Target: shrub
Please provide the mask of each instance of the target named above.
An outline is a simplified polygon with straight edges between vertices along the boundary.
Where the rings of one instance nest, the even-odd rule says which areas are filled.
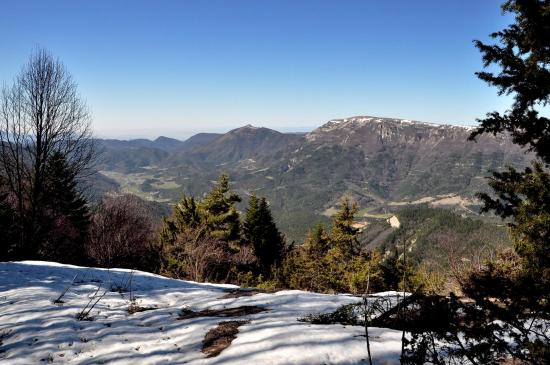
[[[92,215],[89,237],[87,244],[87,252],[90,258],[95,265],[106,267],[113,267],[134,268],[149,271],[156,271],[158,265],[155,252],[152,245],[154,233],[153,221],[141,199],[130,194],[106,197]]]

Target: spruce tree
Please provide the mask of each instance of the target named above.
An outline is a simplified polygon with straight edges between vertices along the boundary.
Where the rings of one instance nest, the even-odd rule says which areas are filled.
[[[184,195],[180,201],[174,205],[171,217],[164,220],[161,235],[161,241],[168,243],[174,239],[175,234],[182,232],[187,229],[198,229],[205,235],[209,235],[227,242],[237,242],[240,238],[240,227],[239,214],[237,211],[236,204],[241,201],[240,197],[235,193],[229,190],[229,180],[227,175],[223,174],[215,186],[202,200],[198,200],[194,197]]]
[[[480,121],[480,126],[469,138],[474,139],[487,132],[494,135],[508,133],[515,143],[533,152],[538,159],[531,166],[520,171],[511,167],[502,172],[494,172],[489,184],[494,194],[479,194],[486,211],[491,211],[508,220],[514,243],[515,252],[502,255],[482,268],[471,272],[467,278],[462,280],[462,291],[474,304],[470,305],[452,295],[448,298],[440,298],[430,306],[422,306],[418,320],[419,326],[408,343],[410,351],[403,356],[406,363],[455,363],[466,359],[475,364],[500,364],[506,362],[528,364],[547,364],[550,360],[549,318],[550,314],[550,181],[550,120],[541,114],[541,109],[550,102],[550,0],[507,0],[501,8],[515,16],[514,23],[490,36],[498,42],[490,45],[476,40],[475,44],[481,52],[485,66],[493,66],[500,70],[496,73],[485,71],[477,73],[480,79],[497,88],[499,95],[512,95],[514,100],[510,108],[504,113],[492,112]],[[444,345],[440,349],[432,345],[437,342]]]
[[[527,147],[546,163],[550,163],[550,119],[540,114],[540,108],[548,104],[550,93],[550,0],[507,0],[502,7],[503,11],[515,15],[515,22],[503,30],[492,33],[491,37],[499,42],[492,44],[486,44],[478,40],[474,42],[482,54],[485,67],[493,65],[499,69],[498,73],[483,71],[475,74],[482,80],[498,89],[499,95],[512,95],[514,99],[510,109],[503,113],[494,111],[487,114],[486,118],[479,120],[481,126],[471,134],[471,140],[484,133],[496,134],[507,132],[511,134],[515,143]]]
[[[345,197],[340,201],[340,209],[333,219],[331,237],[332,243],[335,247],[339,248],[346,257],[350,257],[359,253],[359,243],[357,237],[358,229],[354,228],[353,226],[355,214],[357,213],[358,209],[356,204],[351,202],[349,198]]]
[[[90,115],[86,106],[78,94],[76,82],[63,64],[44,49],[38,49],[31,57],[11,85],[7,85],[0,90],[0,112],[3,126],[0,130],[0,175],[6,179],[15,215],[14,229],[16,230],[17,248],[20,258],[31,259],[40,259],[40,253],[44,248],[44,237],[51,239],[45,226],[54,223],[43,220],[51,215],[47,211],[52,205],[46,206],[49,193],[46,186],[51,162],[55,154],[62,154],[73,178],[85,178],[96,155],[90,125]],[[56,225],[63,225],[61,215]]]
[[[319,222],[312,231],[309,232],[304,243],[304,247],[307,249],[309,256],[314,257],[321,257],[325,255],[330,247],[330,237],[323,224]]]
[[[229,179],[226,174],[222,174],[219,179],[216,185],[205,197],[200,203],[200,208],[204,211],[206,222],[212,235],[216,238],[229,242],[235,242],[239,240],[240,236],[240,227],[239,214],[235,205],[241,201],[240,197],[229,189]]]
[[[159,248],[162,253],[162,272],[180,278],[189,277],[198,280],[190,273],[196,271],[196,267],[200,263],[210,262],[211,280],[219,280],[224,276],[227,281],[239,265],[247,266],[253,259],[250,254],[251,250],[244,249],[239,244],[241,240],[239,214],[235,206],[240,201],[240,197],[229,189],[229,180],[227,175],[222,175],[214,188],[201,199],[185,196],[174,206],[172,216],[163,219],[163,224],[159,237]],[[211,257],[212,262],[205,259]],[[196,255],[203,255],[202,259]]]
[[[204,216],[201,212],[199,207],[194,197],[183,196],[179,203],[176,204],[174,208],[174,220],[176,227],[180,228],[185,227],[198,228],[204,221]]]
[[[495,172],[489,184],[494,189],[494,194],[480,194],[485,211],[492,211],[504,218],[512,218],[510,225],[515,241],[516,251],[524,260],[525,267],[530,269],[533,277],[543,278],[550,288],[550,176],[548,169],[550,162],[550,119],[540,114],[540,108],[550,103],[550,1],[522,0],[509,0],[504,3],[503,11],[515,14],[515,23],[502,30],[490,35],[499,42],[495,44],[487,44],[475,40],[475,44],[482,54],[485,66],[496,65],[501,71],[497,73],[484,71],[476,73],[480,79],[497,88],[500,95],[513,95],[514,101],[510,109],[503,113],[493,111],[480,121],[481,126],[469,137],[475,140],[477,136],[486,133],[509,133],[517,144],[526,147],[538,157],[540,161],[533,161],[532,166],[520,171],[510,167],[506,172]]]
[[[89,212],[86,201],[78,190],[74,172],[72,171],[62,153],[54,153],[48,160],[46,171],[44,202],[45,209],[40,218],[40,256],[46,259],[70,263],[84,263],[85,259],[84,247],[89,223]]]
[[[484,210],[494,212],[502,217],[512,219],[510,224],[516,251],[522,259],[526,283],[534,284],[532,296],[544,295],[550,291],[550,174],[547,167],[550,162],[550,119],[540,114],[540,108],[550,103],[550,1],[520,0],[509,0],[504,3],[503,10],[515,15],[515,23],[490,35],[499,42],[495,44],[485,44],[479,41],[474,42],[482,54],[485,66],[494,65],[500,68],[500,73],[486,72],[477,73],[480,79],[498,88],[499,94],[513,95],[514,101],[510,109],[503,113],[490,112],[485,119],[480,120],[481,126],[471,135],[472,140],[482,133],[509,133],[517,144],[525,146],[541,160],[533,162],[532,166],[521,171],[510,167],[507,171],[494,173],[489,185],[494,189],[494,194],[479,194],[484,203]]]
[[[244,239],[248,242],[253,243],[258,240],[261,233],[260,221],[259,200],[255,195],[251,195],[249,199],[248,206],[246,210],[245,219],[243,223],[243,235]]]
[[[250,198],[248,207],[243,225],[243,236],[245,241],[253,245],[258,261],[259,272],[265,275],[269,275],[272,265],[279,265],[284,257],[285,247],[284,237],[279,231],[274,221],[266,199],[263,197],[259,200],[254,194]]]

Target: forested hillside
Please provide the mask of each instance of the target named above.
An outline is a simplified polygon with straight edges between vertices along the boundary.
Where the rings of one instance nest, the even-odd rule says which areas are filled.
[[[435,125],[398,119],[369,117],[357,117],[332,121],[305,135],[280,133],[269,129],[246,126],[221,135],[199,134],[167,150],[154,141],[147,144],[142,141],[98,141],[103,148],[103,155],[99,170],[102,175],[118,183],[118,190],[137,194],[146,199],[169,203],[175,202],[182,194],[203,195],[222,172],[230,175],[233,189],[243,196],[255,193],[267,197],[277,222],[290,240],[302,240],[308,227],[318,222],[326,222],[343,195],[349,196],[358,202],[362,214],[389,214],[406,205],[427,203],[434,207],[448,207],[462,214],[476,215],[479,205],[474,196],[476,192],[486,190],[486,178],[489,170],[500,170],[508,165],[524,167],[529,157],[506,136],[484,136],[478,143],[466,141],[470,132],[469,128],[446,125]]]

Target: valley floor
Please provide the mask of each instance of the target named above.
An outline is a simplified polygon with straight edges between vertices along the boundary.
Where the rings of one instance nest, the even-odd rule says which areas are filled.
[[[226,293],[236,286],[199,283],[170,279],[144,272],[117,269],[111,270],[79,267],[48,262],[18,262],[0,263],[0,363],[13,364],[67,363],[80,364],[336,364],[366,363],[366,347],[363,327],[335,325],[313,325],[296,320],[307,314],[333,311],[341,305],[361,300],[348,295],[327,295],[298,291],[284,291],[235,297]],[[371,346],[375,364],[399,364],[400,335],[398,331],[379,328],[370,328]],[[232,343],[217,356],[209,358],[201,351],[205,334],[221,322],[230,320],[245,320]],[[264,312],[237,317],[223,317],[198,316],[186,319],[179,319],[183,309],[193,311],[234,308],[241,306],[255,306],[266,308]],[[79,320],[75,317],[92,299],[92,303],[105,292],[105,294],[89,314],[92,320]],[[129,314],[130,296],[135,297],[135,303],[145,311]],[[127,291],[104,291],[111,286],[126,287]],[[53,302],[68,288],[58,304]]]

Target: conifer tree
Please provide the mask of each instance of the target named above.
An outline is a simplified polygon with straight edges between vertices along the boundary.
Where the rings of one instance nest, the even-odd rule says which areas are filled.
[[[176,204],[174,208],[174,220],[177,227],[181,229],[183,226],[195,228],[199,227],[204,221],[204,216],[201,212],[199,207],[194,197],[183,196],[179,203]]]
[[[313,230],[309,232],[304,243],[304,247],[308,250],[308,254],[313,257],[321,257],[326,254],[330,246],[330,237],[323,224],[320,223],[315,226]]]
[[[540,108],[548,104],[550,92],[550,2],[546,0],[508,0],[502,5],[502,10],[515,16],[515,22],[503,30],[492,33],[491,37],[499,42],[492,44],[486,44],[478,40],[474,42],[482,54],[485,67],[493,65],[499,69],[498,73],[484,71],[475,73],[480,79],[497,88],[499,95],[512,95],[514,99],[510,109],[503,113],[494,111],[487,114],[486,118],[480,120],[481,126],[471,134],[471,140],[484,133],[497,134],[507,132],[511,134],[515,143],[527,147],[546,163],[550,163],[550,119],[540,114]]]
[[[219,179],[216,185],[206,196],[200,203],[200,208],[204,211],[206,222],[212,236],[227,242],[235,242],[239,240],[240,236],[240,227],[239,214],[235,205],[241,201],[240,197],[229,189],[229,179],[226,174],[222,174]]]
[[[13,257],[15,246],[15,240],[13,228],[14,218],[14,212],[8,200],[8,193],[3,190],[5,190],[3,186],[4,182],[0,176],[0,248],[0,261],[5,261],[9,260]]]
[[[235,206],[240,201],[240,197],[229,189],[229,180],[227,175],[222,175],[213,189],[201,200],[185,196],[174,207],[172,217],[164,218],[159,237],[159,243],[162,256],[161,271],[166,274],[180,278],[190,278],[194,280],[204,280],[208,277],[212,280],[221,280],[228,281],[233,274],[241,269],[250,265],[256,259],[251,255],[252,250],[248,247],[241,245],[239,214]]]
[[[43,224],[40,229],[41,244],[40,248],[41,256],[45,258],[57,261],[75,263],[83,263],[85,259],[84,248],[89,222],[89,212],[86,201],[78,190],[74,172],[68,164],[63,154],[55,152],[49,159],[46,166],[44,203],[45,209],[40,220]]]
[[[479,195],[485,204],[484,211],[492,211],[504,218],[513,218],[510,225],[515,241],[517,253],[524,259],[524,263],[534,277],[544,279],[550,291],[550,186],[550,174],[547,169],[550,162],[550,119],[541,114],[540,109],[550,103],[550,1],[520,0],[507,0],[503,6],[503,11],[515,14],[515,23],[501,31],[495,32],[491,36],[499,41],[497,44],[486,44],[476,40],[475,44],[482,54],[485,66],[496,65],[500,68],[500,72],[496,74],[492,72],[477,72],[478,77],[490,85],[498,88],[499,94],[513,95],[514,101],[510,109],[503,113],[493,111],[480,121],[481,126],[469,137],[475,140],[477,136],[486,133],[509,133],[515,143],[526,147],[541,160],[533,162],[532,167],[519,171],[510,167],[506,172],[494,173],[489,185],[493,188],[495,195],[483,194]]]
[[[254,194],[250,198],[248,207],[243,225],[243,236],[245,241],[253,245],[258,260],[259,272],[265,275],[268,275],[272,266],[280,264],[283,258],[285,249],[285,242],[274,221],[266,199],[263,197],[259,200]]]
[[[183,196],[181,200],[174,206],[172,216],[163,222],[163,229],[161,232],[161,241],[168,243],[174,239],[174,235],[187,229],[198,229],[204,235],[209,235],[227,242],[237,242],[240,238],[240,227],[239,214],[236,208],[236,204],[241,201],[240,197],[235,193],[229,190],[229,181],[228,176],[223,174],[216,185],[202,200],[198,200],[191,196]]]
[[[164,217],[162,223],[162,227],[159,233],[159,239],[160,251],[174,244],[179,233],[181,233],[188,229],[199,229],[199,226],[206,233],[204,225],[204,215],[200,210],[198,205],[194,197],[189,197],[184,195],[178,203],[174,205],[171,217]]]
[[[357,239],[358,229],[353,227],[354,217],[358,210],[357,205],[351,202],[349,198],[345,197],[340,201],[340,209],[333,219],[331,237],[332,243],[335,247],[339,248],[346,257],[350,257],[357,254],[359,251],[359,243]]]
[[[514,142],[533,151],[539,160],[522,171],[510,167],[505,172],[494,172],[489,184],[493,188],[494,194],[479,194],[486,210],[508,219],[516,252],[506,254],[471,273],[462,283],[462,292],[473,301],[475,305],[469,305],[452,295],[448,298],[441,298],[419,315],[420,330],[413,334],[408,344],[411,350],[404,358],[411,363],[421,363],[429,360],[433,363],[452,363],[466,359],[475,364],[499,364],[503,362],[530,364],[545,364],[550,362],[550,322],[550,302],[547,297],[550,292],[550,174],[547,169],[550,162],[550,119],[541,114],[542,108],[550,103],[550,0],[507,0],[501,8],[514,16],[515,22],[490,36],[498,41],[491,45],[475,40],[475,44],[481,52],[485,66],[494,66],[500,70],[496,73],[485,71],[477,73],[480,79],[498,88],[499,95],[513,95],[514,101],[505,113],[492,112],[480,121],[481,126],[469,137],[474,140],[481,134],[510,134]],[[431,345],[437,342],[451,344],[440,349]]]

